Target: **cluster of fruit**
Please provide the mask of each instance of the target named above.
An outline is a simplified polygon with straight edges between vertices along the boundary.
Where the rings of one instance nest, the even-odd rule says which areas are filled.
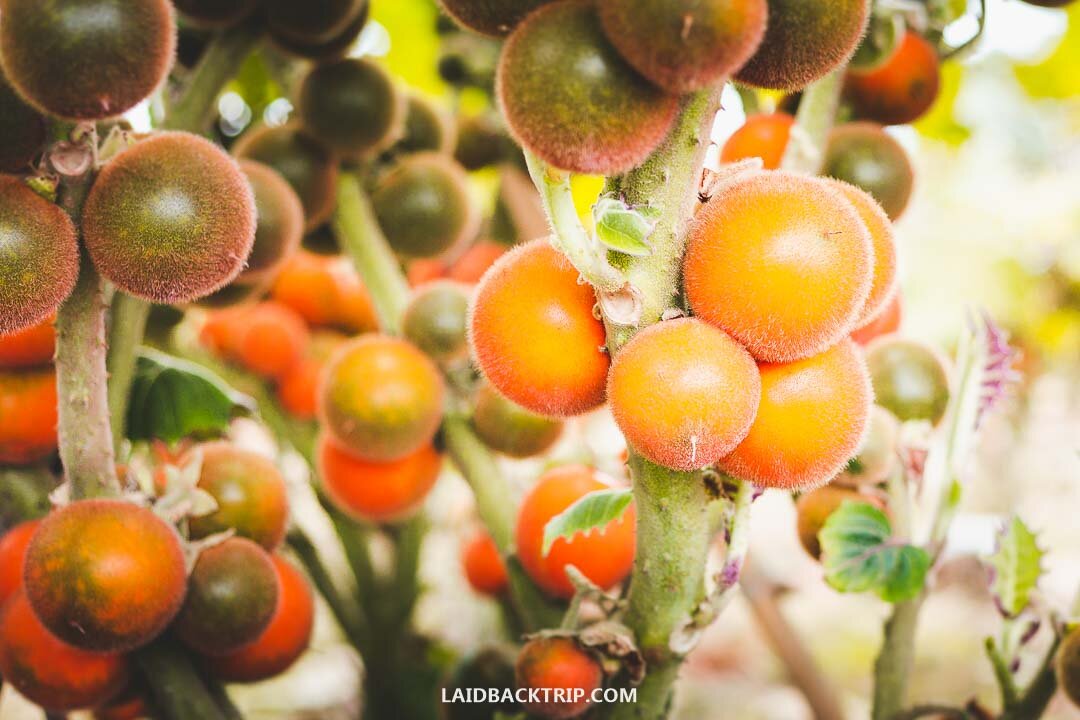
[[[189,485],[213,497],[216,507],[208,514],[186,518],[178,528],[151,509],[125,499],[76,500],[42,518],[17,525],[0,540],[0,675],[23,695],[51,712],[98,707],[101,718],[117,718],[124,707],[136,717],[146,714],[143,689],[129,667],[128,655],[167,631],[194,652],[206,673],[228,682],[255,682],[283,673],[307,648],[313,627],[314,596],[305,577],[278,553],[289,517],[285,481],[271,460],[223,441],[187,449],[176,461],[165,457],[154,472],[152,484],[160,498],[188,490],[182,477],[197,473]]]

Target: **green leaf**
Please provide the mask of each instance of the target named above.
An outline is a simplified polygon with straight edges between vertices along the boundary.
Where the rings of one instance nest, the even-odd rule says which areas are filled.
[[[640,257],[650,255],[653,249],[647,242],[655,226],[655,221],[638,211],[630,208],[617,199],[606,197],[599,200],[594,209],[596,231],[598,239],[608,248],[628,255]]]
[[[991,589],[1001,610],[1009,617],[1016,617],[1027,607],[1032,592],[1035,588],[1042,573],[1041,562],[1044,552],[1036,545],[1036,537],[1019,517],[1013,517],[1000,533],[997,550],[986,560],[995,572]]]
[[[554,542],[560,538],[569,540],[578,533],[587,533],[595,529],[604,527],[609,523],[621,517],[632,500],[632,491],[628,489],[605,489],[595,491],[585,495],[561,513],[547,522],[544,531],[542,553],[546,557]]]
[[[930,563],[930,556],[924,549],[893,541],[890,519],[879,509],[866,503],[846,501],[828,519],[819,534],[822,550],[822,561],[828,585],[841,592],[874,592],[885,601],[895,603],[912,598],[922,590]]]
[[[131,394],[128,418],[128,437],[132,440],[160,439],[170,443],[186,437],[204,438],[218,436],[224,432],[233,418],[251,412],[255,404],[250,398],[235,391],[217,376],[201,366],[152,351],[144,351],[138,359]]]

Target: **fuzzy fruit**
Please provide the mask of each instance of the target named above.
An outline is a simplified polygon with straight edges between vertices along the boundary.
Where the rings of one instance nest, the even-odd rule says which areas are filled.
[[[894,414],[900,421],[925,420],[937,425],[943,417],[948,404],[950,393],[948,372],[946,363],[937,352],[925,344],[893,336],[886,336],[873,341],[866,349],[866,356],[877,403]]]
[[[519,406],[503,396],[489,384],[483,384],[477,392],[473,418],[473,426],[481,440],[491,449],[515,458],[526,458],[541,454],[551,448],[561,435],[564,425],[562,421],[538,415]]]
[[[485,531],[478,531],[462,544],[461,553],[462,566],[469,585],[478,593],[492,597],[499,597],[509,588],[509,581],[505,564],[492,538]]]
[[[830,133],[821,174],[847,182],[864,190],[877,200],[890,218],[895,221],[902,215],[908,204],[914,184],[914,171],[909,158],[903,147],[877,124],[866,122],[855,122],[839,126]]]
[[[317,65],[306,76],[300,88],[298,98],[298,113],[305,130],[336,152],[351,157],[367,156],[387,148],[403,134],[406,111],[405,98],[395,86],[392,78],[383,68],[370,60],[348,58]]]
[[[589,709],[592,693],[602,686],[604,676],[601,664],[591,652],[581,647],[574,639],[567,637],[537,637],[527,642],[519,654],[515,668],[517,687],[522,690],[549,689],[539,702],[524,702],[524,707],[535,716],[551,720],[567,720],[581,716]],[[563,699],[559,699],[551,690],[563,690]]]
[[[794,116],[781,112],[769,114],[750,115],[742,126],[731,135],[721,150],[721,161],[727,163],[755,157],[761,158],[765,169],[773,170],[780,168],[788,143],[794,120]]]
[[[256,208],[256,231],[253,245],[247,260],[247,265],[236,280],[246,283],[254,283],[273,276],[300,247],[304,228],[304,209],[299,197],[282,175],[269,166],[250,160],[241,160],[239,164],[252,189]]]
[[[905,33],[898,47],[882,66],[868,71],[851,70],[846,79],[844,92],[858,117],[888,125],[910,123],[923,116],[936,100],[940,86],[940,61],[933,45],[917,33],[910,31]]]

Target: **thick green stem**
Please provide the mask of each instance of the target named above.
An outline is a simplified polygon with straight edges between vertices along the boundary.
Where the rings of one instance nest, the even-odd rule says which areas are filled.
[[[834,124],[843,86],[844,70],[839,69],[822,78],[805,89],[801,98],[795,124],[782,163],[783,168],[791,171],[815,174],[821,169],[824,159],[824,152],[828,136]]]
[[[151,692],[154,707],[158,710],[163,720],[227,720],[211,693],[196,672],[186,653],[168,639],[161,639],[135,652],[137,666]]]
[[[393,334],[400,332],[402,316],[409,300],[410,291],[397,258],[384,237],[376,219],[369,200],[358,177],[351,173],[343,173],[338,182],[337,207],[333,225],[344,250],[351,258],[372,297],[383,331]]]
[[[117,290],[112,302],[109,319],[109,338],[107,364],[109,376],[108,396],[115,449],[119,449],[126,435],[126,430],[129,392],[133,381],[138,349],[141,344],[150,310],[150,305],[144,301]]]
[[[921,595],[913,599],[896,604],[891,615],[884,628],[884,642],[874,666],[874,688],[872,720],[889,720],[901,712],[905,705],[910,674],[914,663],[915,647],[915,636],[919,615],[925,596]]]

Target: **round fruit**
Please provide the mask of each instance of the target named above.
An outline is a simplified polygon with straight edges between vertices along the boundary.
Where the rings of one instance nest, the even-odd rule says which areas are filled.
[[[200,552],[189,579],[187,596],[173,626],[176,636],[189,647],[208,655],[217,655],[235,651],[255,641],[268,627],[278,606],[279,588],[278,577],[270,557],[263,548],[247,539],[233,537]]]
[[[353,333],[361,333],[377,330],[378,325],[372,300],[351,262],[347,258],[316,255],[308,252],[299,252],[288,260],[276,277],[271,293],[274,299],[298,312],[311,325],[317,327],[330,327]]]
[[[597,5],[604,31],[612,44],[637,71],[667,92],[681,94],[717,84],[748,61],[764,38],[768,9],[764,0],[622,0],[618,2],[602,2]]]
[[[788,489],[811,489],[828,483],[856,453],[867,428],[872,398],[870,382],[862,354],[851,341],[844,341],[823,353],[806,359],[786,364],[761,364],[762,397],[757,416],[746,439],[729,455],[720,462],[721,470],[766,487]]]
[[[546,556],[542,552],[544,529],[549,520],[589,493],[612,488],[609,479],[592,468],[578,465],[570,465],[548,470],[526,496],[520,507],[515,530],[515,543],[517,556],[525,571],[542,590],[555,597],[571,598],[575,590],[565,571],[565,565],[573,565],[595,584],[603,589],[610,589],[623,580],[631,570],[635,552],[636,514],[632,504],[621,516],[600,529],[577,535],[570,540],[557,539]]]
[[[859,447],[856,456],[850,460],[843,472],[837,476],[835,482],[853,485],[872,485],[885,481],[891,473],[896,461],[899,431],[899,422],[893,414],[878,405],[874,405],[870,415],[869,428]]]
[[[405,312],[403,323],[403,334],[423,352],[439,362],[449,362],[466,356],[468,347],[467,336],[469,295],[463,285],[447,281],[437,281],[426,285],[416,292]]]
[[[40,323],[9,335],[0,335],[0,370],[23,369],[50,364],[53,360],[55,349],[55,337],[54,318],[50,317]]]
[[[288,412],[301,419],[310,420],[317,416],[318,386],[324,368],[335,350],[346,341],[346,337],[332,331],[318,331],[313,336],[305,357],[280,379],[277,388],[279,401]]]
[[[366,24],[370,8],[367,2],[362,2],[351,22],[342,30],[324,42],[310,42],[294,39],[281,34],[273,34],[272,39],[277,46],[288,53],[302,58],[319,62],[327,62],[342,58],[352,49]]]
[[[522,648],[515,667],[516,683],[520,690],[547,690],[538,702],[524,702],[524,707],[529,713],[551,720],[567,720],[581,716],[589,709],[592,693],[602,686],[604,675],[600,662],[591,652],[579,646],[574,639],[567,637],[537,637],[527,642]],[[556,693],[563,690],[562,698]]]
[[[98,120],[119,115],[149,96],[163,83],[172,65],[176,42],[172,2],[161,0],[4,0],[0,4],[0,59],[9,80],[23,98],[44,113],[73,120]]]
[[[304,209],[299,197],[285,179],[274,168],[249,160],[242,160],[239,164],[252,188],[255,202],[257,222],[254,242],[245,268],[237,280],[248,283],[264,279],[275,274],[289,257],[293,255],[300,246],[303,235],[304,219]]]
[[[754,56],[734,74],[739,82],[756,87],[790,91],[804,88],[843,64],[851,57],[863,35],[869,18],[870,4],[867,0],[832,0],[828,2],[800,0],[768,0],[768,17],[764,38]]]
[[[375,462],[384,462],[403,458],[431,442],[441,422],[445,389],[443,380],[435,364],[408,341],[377,335],[369,335],[352,340],[338,350],[328,364],[319,391],[319,417],[334,441],[356,457]]]
[[[256,374],[269,378],[281,378],[301,361],[310,339],[309,331],[301,316],[288,306],[274,302],[263,302],[242,314],[242,326],[239,330],[238,358],[243,365]]]
[[[873,253],[870,235],[855,209],[838,190],[817,179],[773,170],[741,177],[724,187],[699,211],[689,230],[683,273],[686,293],[695,316],[726,331],[757,359],[769,362],[786,362],[807,357],[834,345],[852,330],[866,302],[873,279]]]
[[[250,15],[258,4],[258,0],[172,0],[177,10],[193,25],[200,28],[213,29],[220,29],[230,27],[237,24]]]
[[[452,121],[439,106],[425,97],[415,94],[409,94],[407,101],[407,109],[405,121],[404,135],[394,146],[395,150],[405,153],[434,152],[445,154],[450,153],[454,148],[457,140],[456,129]]]
[[[29,171],[31,163],[40,152],[46,140],[46,121],[40,114],[22,100],[0,72],[0,172],[16,172]]]
[[[829,137],[821,174],[847,182],[866,191],[878,201],[889,217],[894,221],[901,216],[909,201],[914,180],[914,172],[907,154],[900,144],[875,123],[857,122],[842,125],[834,129]]]
[[[439,255],[474,236],[479,226],[480,218],[478,209],[469,196],[466,172],[453,159],[433,153],[425,153],[405,158],[380,180],[372,196],[372,203],[382,231],[395,251],[409,257],[431,257]]]
[[[876,338],[880,336],[897,332],[901,327],[903,311],[901,293],[896,292],[878,317],[852,333],[851,338],[861,345],[866,345]]]
[[[895,237],[892,225],[887,215],[874,198],[858,187],[832,178],[825,180],[838,190],[854,207],[870,235],[874,260],[872,284],[869,295],[856,322],[856,327],[862,327],[876,319],[885,309],[897,291],[897,257]]]
[[[269,283],[266,279],[248,283],[239,278],[218,290],[195,301],[195,306],[211,310],[218,310],[232,308],[249,307],[264,296],[269,288]],[[171,306],[157,306],[161,307],[173,307]]]
[[[903,37],[897,49],[881,67],[868,71],[850,70],[845,81],[845,95],[852,105],[856,116],[887,125],[910,123],[924,115],[936,100],[940,85],[940,62],[935,48],[919,34],[908,31]]]
[[[622,173],[639,165],[665,139],[675,119],[679,103],[677,95],[667,95],[640,77],[605,39],[593,3],[588,0],[567,0],[542,7],[520,24],[503,47],[497,74],[497,96],[512,134],[522,146],[553,166],[572,172],[611,175]]]
[[[242,270],[255,238],[256,212],[252,189],[234,160],[216,145],[196,135],[167,131],[153,136],[123,151],[106,165],[91,188],[84,207],[82,226],[85,245],[95,266],[104,277],[131,295],[162,304],[187,302],[207,295],[231,282]]]
[[[865,503],[883,510],[884,506],[880,500],[852,489],[831,485],[827,485],[801,495],[796,503],[798,536],[803,547],[810,556],[817,560],[821,558],[821,547],[818,535],[830,516],[845,502]]]
[[[333,39],[348,27],[366,4],[368,0],[310,0],[304,3],[298,3],[293,0],[266,0],[267,25],[273,34],[304,43],[323,43]]]
[[[216,442],[200,446],[198,450],[202,459],[198,487],[211,495],[217,503],[218,509],[211,514],[189,519],[189,530],[193,538],[199,538],[233,529],[240,536],[254,541],[268,550],[274,550],[284,539],[288,518],[288,500],[285,480],[272,461],[258,454],[242,449],[226,442]]]
[[[757,157],[762,159],[764,168],[774,170],[780,167],[788,144],[794,120],[794,116],[781,112],[769,114],[749,115],[742,126],[731,135],[721,150],[721,161],[726,163]]]
[[[490,535],[483,531],[478,531],[467,541],[462,544],[461,553],[461,561],[465,576],[471,587],[478,593],[493,597],[499,597],[508,589],[509,583],[506,567],[496,545]]]
[[[609,374],[607,396],[615,419],[630,445],[652,462],[674,469],[689,471],[709,466],[732,451],[747,436],[761,398],[761,380],[756,364],[748,351],[721,331],[695,318],[682,318],[652,325],[635,335],[616,357]]]
[[[931,348],[921,343],[893,336],[886,336],[876,340],[867,347],[866,356],[877,404],[894,414],[900,421],[923,420],[936,424],[944,417],[950,395],[948,374],[945,361]]]
[[[0,536],[0,607],[21,588],[27,548],[40,522],[36,520],[21,523]]]
[[[405,100],[386,71],[370,60],[349,58],[317,65],[308,73],[301,86],[298,98],[298,113],[305,130],[336,152],[353,157],[369,155],[387,148],[400,137],[404,129],[406,107]]]
[[[13,372],[0,371],[0,465],[29,465],[45,459],[57,449],[57,425],[58,421],[56,375],[52,368]]]
[[[0,259],[0,337],[37,325],[53,314],[74,288],[79,269],[79,252],[74,225],[63,210],[41,197],[15,177],[0,175],[0,245],[3,249]]]
[[[425,444],[417,450],[399,459],[386,462],[372,462],[358,458],[336,446],[328,437],[322,437],[318,444],[318,466],[324,489],[337,508],[354,519],[375,522],[395,522],[412,514],[419,506],[437,481],[442,465],[442,458],[431,444]]]
[[[517,153],[516,147],[503,128],[499,119],[490,115],[478,115],[459,119],[459,127],[456,146],[454,150],[454,157],[466,170],[473,171],[496,165]]]
[[[93,653],[78,649],[54,637],[42,624],[33,611],[24,592],[20,590],[0,610],[0,676],[25,697],[50,712],[63,713],[67,711],[94,707],[108,701],[122,690],[129,680],[129,667],[123,655]]]
[[[1072,3],[1075,0],[1023,0],[1028,4],[1042,7],[1055,8],[1064,7]]]
[[[442,703],[440,720],[493,720],[500,711],[509,715],[520,712],[520,706],[513,701],[511,693],[515,690],[514,664],[516,659],[516,652],[513,648],[501,646],[488,646],[464,657],[452,671],[442,690],[450,697],[458,690],[465,691],[469,688],[487,688],[496,692],[489,693],[490,701],[469,703]]]
[[[540,239],[517,247],[498,260],[485,275],[477,288],[470,320],[470,341],[478,368],[503,395],[532,412],[548,416],[578,415],[603,404],[610,359],[605,349],[606,335],[602,322],[593,315],[596,298],[591,287],[578,281],[579,273],[546,239]]]
[[[273,127],[260,127],[246,133],[238,140],[233,150],[235,156],[260,162],[277,170],[294,189],[302,203],[305,217],[305,229],[310,231],[329,220],[336,204],[336,190],[338,174],[338,164],[331,152],[320,143],[307,135],[295,124]]]
[[[184,554],[176,531],[148,509],[120,500],[96,499],[73,502],[44,518],[28,549],[24,577],[27,594],[36,614],[55,636],[77,647],[98,652],[114,652],[137,648],[151,641],[171,622],[183,603],[187,581]]]
[[[439,0],[441,6],[448,14],[464,27],[488,35],[498,37],[508,34],[534,9],[552,0]]]
[[[1055,658],[1055,667],[1057,680],[1064,693],[1074,705],[1080,706],[1080,628],[1074,628],[1064,638]]]
[[[253,643],[227,654],[206,658],[205,663],[214,676],[227,682],[257,682],[282,674],[298,659],[309,646],[313,630],[315,609],[313,592],[304,576],[289,562],[276,555],[270,557],[279,582],[278,604],[268,626]]]
[[[507,252],[507,246],[501,243],[488,241],[479,241],[470,246],[460,257],[456,259],[446,273],[448,279],[467,284],[476,284],[493,264]]]
[[[482,441],[491,449],[515,458],[524,458],[536,456],[550,449],[563,433],[563,421],[535,414],[504,397],[488,384],[483,384],[477,393],[473,419],[474,429]]]

